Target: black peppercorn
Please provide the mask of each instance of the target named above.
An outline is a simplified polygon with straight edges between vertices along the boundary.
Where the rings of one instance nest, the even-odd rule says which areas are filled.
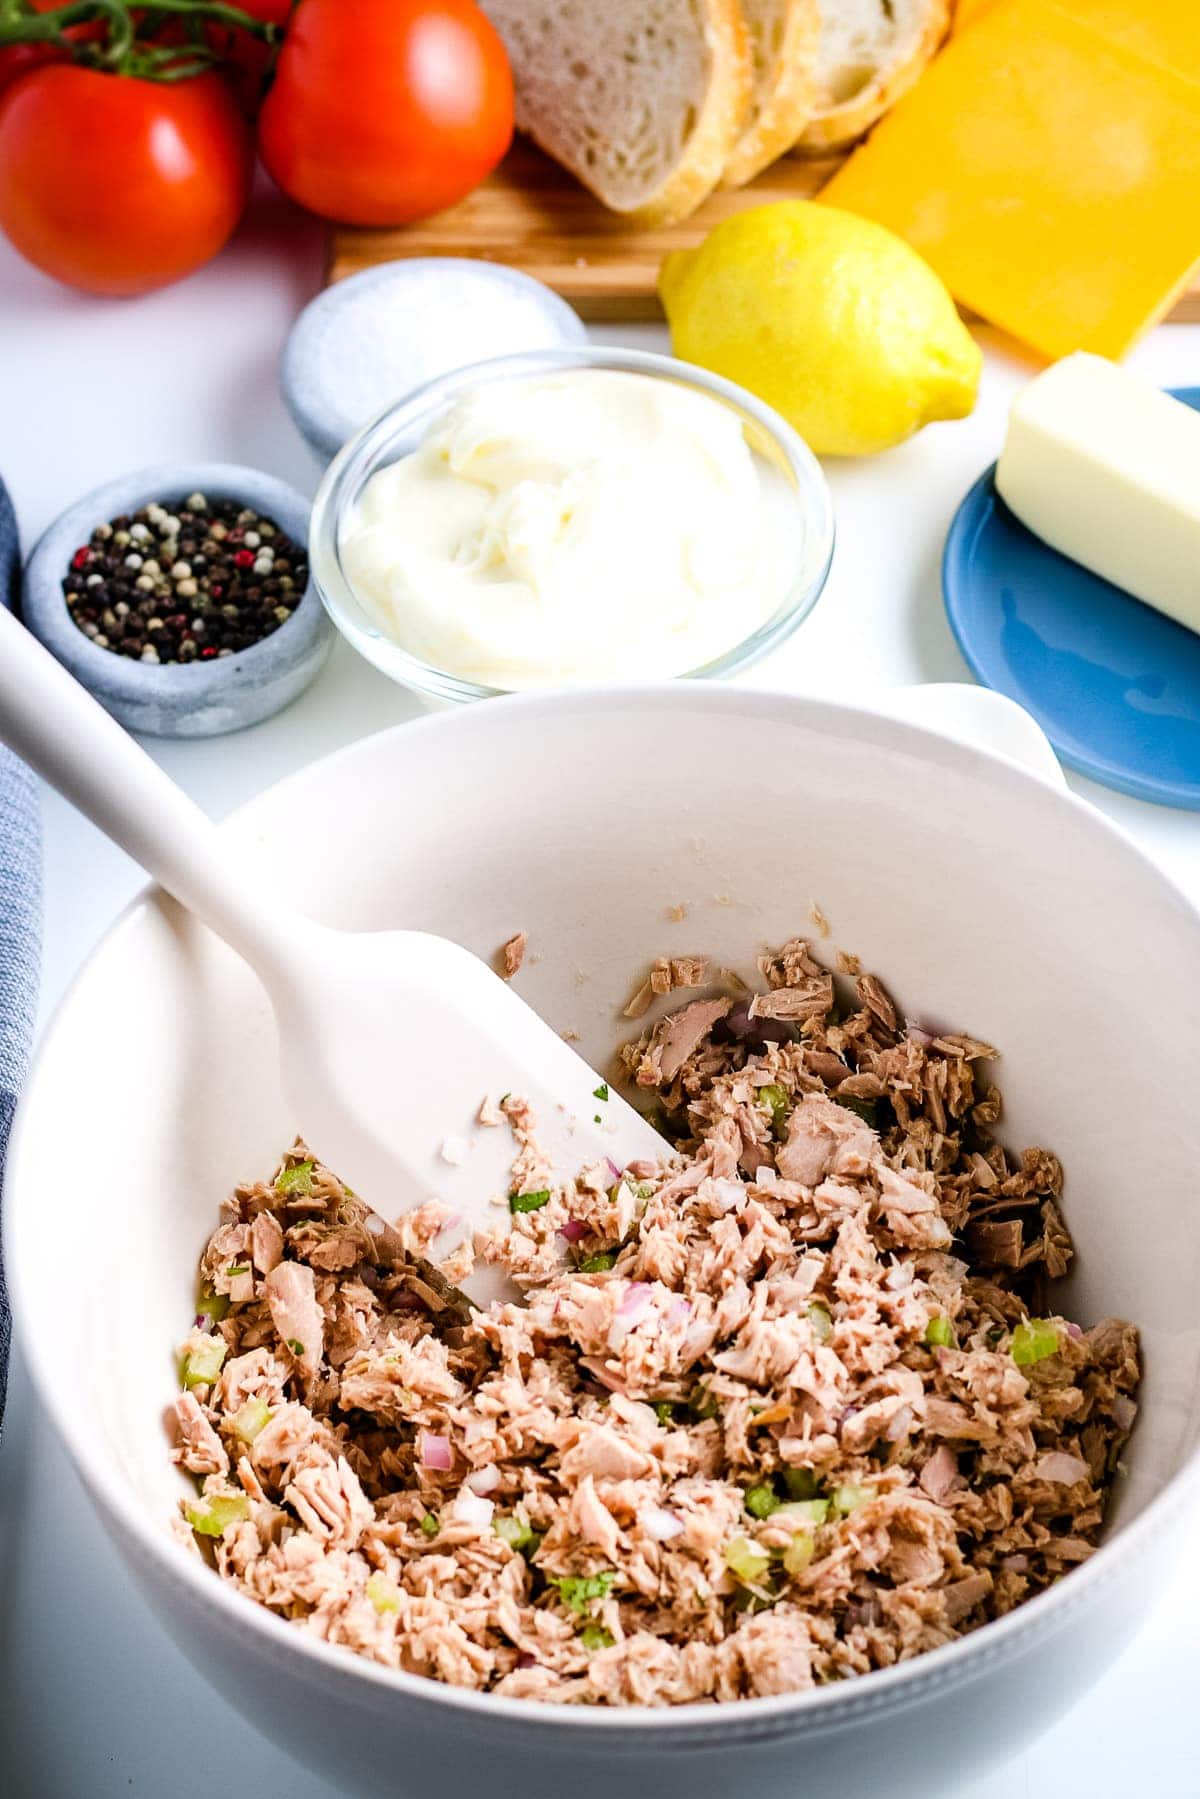
[[[99,647],[141,661],[163,663],[209,660],[253,646],[285,623],[308,579],[305,552],[275,522],[233,502],[192,494],[176,510],[157,502],[96,527],[88,542],[76,551],[63,578],[64,597],[76,625]]]

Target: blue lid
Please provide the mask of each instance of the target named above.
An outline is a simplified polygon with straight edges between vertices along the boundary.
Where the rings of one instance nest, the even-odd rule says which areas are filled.
[[[1014,517],[995,490],[993,464],[970,489],[954,517],[945,544],[941,574],[946,614],[963,655],[978,680],[1023,705],[1041,725],[1062,761],[1106,786],[1160,804],[1200,810],[1200,636],[1048,547]],[[1171,390],[1177,399],[1200,411],[1200,387]]]

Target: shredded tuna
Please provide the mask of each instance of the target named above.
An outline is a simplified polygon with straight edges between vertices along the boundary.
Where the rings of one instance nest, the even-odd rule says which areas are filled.
[[[504,943],[500,951],[500,970],[503,979],[510,980],[520,971],[525,958],[528,940],[526,932],[520,930]]]
[[[548,1189],[548,1202],[476,1241],[476,1253],[508,1270],[526,1299],[473,1312],[426,1257],[445,1219],[432,1203],[374,1236],[363,1204],[297,1145],[269,1183],[244,1185],[225,1205],[200,1265],[203,1287],[227,1308],[215,1327],[190,1332],[172,1418],[174,1459],[201,1489],[187,1502],[188,1540],[239,1590],[304,1630],[370,1659],[456,1685],[551,1703],[660,1706],[794,1692],[895,1664],[1000,1616],[1086,1559],[1099,1540],[1110,1483],[1137,1410],[1137,1331],[1113,1318],[1084,1330],[1055,1314],[1047,1286],[1070,1262],[1059,1162],[1040,1147],[1013,1156],[989,1134],[1001,1111],[986,1042],[911,1026],[880,981],[859,971],[850,1003],[802,938],[760,959],[765,991],[744,1000],[698,998],[659,1020],[621,1053],[621,1073],[653,1098],[678,1152],[668,1166],[594,1167],[567,1182],[546,1164],[529,1104],[514,1094],[480,1108],[479,1124],[512,1130],[516,1190]],[[706,982],[708,962],[687,956],[654,964],[645,999]]]

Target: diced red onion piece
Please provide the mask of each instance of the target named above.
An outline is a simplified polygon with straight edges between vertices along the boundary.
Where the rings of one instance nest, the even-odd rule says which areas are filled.
[[[895,1443],[904,1439],[910,1432],[913,1420],[912,1408],[906,1405],[899,1408],[890,1421],[885,1432],[886,1439],[890,1442]]]
[[[691,1318],[692,1312],[691,1304],[681,1296],[677,1296],[672,1302],[667,1314],[667,1325],[677,1326],[686,1322]]]
[[[473,1492],[465,1485],[456,1497],[453,1507],[453,1515],[456,1520],[484,1530],[491,1526],[494,1512],[494,1502]]]
[[[907,1039],[921,1047],[927,1047],[935,1041],[933,1034],[917,1025],[908,1024],[905,1034]]]
[[[615,1181],[620,1181],[624,1172],[615,1162],[611,1157],[606,1156],[605,1159]]]
[[[1016,1553],[1003,1558],[1001,1564],[1006,1570],[1018,1573],[1026,1572],[1029,1566],[1029,1560],[1027,1555],[1020,1553]]]
[[[630,1328],[634,1327],[646,1314],[650,1308],[651,1298],[651,1288],[648,1283],[635,1281],[630,1283],[618,1308],[615,1317]]]
[[[559,1234],[569,1242],[577,1242],[587,1234],[587,1225],[581,1220],[569,1217],[561,1228]]]
[[[517,1669],[526,1670],[538,1666],[536,1658],[530,1652],[520,1652],[517,1658],[516,1665]]]
[[[491,1493],[500,1484],[501,1476],[499,1468],[493,1463],[489,1463],[469,1474],[466,1481],[467,1486],[476,1494],[481,1496]]]
[[[1126,1431],[1132,1428],[1137,1412],[1137,1407],[1134,1401],[1125,1394],[1117,1394],[1110,1405],[1113,1418],[1119,1429]]]
[[[682,1521],[673,1513],[656,1506],[648,1506],[642,1511],[641,1520],[647,1535],[657,1542],[669,1541],[681,1534],[684,1528]]]
[[[1069,1336],[1076,1341],[1082,1341],[1084,1334],[1082,1328],[1076,1323],[1072,1322],[1068,1322],[1066,1327]]]
[[[1072,1485],[1089,1477],[1090,1471],[1087,1463],[1078,1456],[1063,1451],[1052,1451],[1041,1456],[1035,1465],[1034,1472],[1038,1477],[1052,1483]]]
[[[421,1430],[418,1434],[417,1442],[418,1458],[422,1467],[437,1471],[449,1471],[453,1465],[453,1455],[450,1438]]]

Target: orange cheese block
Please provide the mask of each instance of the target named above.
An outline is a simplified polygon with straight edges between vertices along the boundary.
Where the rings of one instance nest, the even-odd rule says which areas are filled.
[[[822,201],[874,218],[907,239],[931,262],[959,301],[1051,358],[1082,348],[1117,358],[1170,307],[1200,261],[1200,83],[1106,35],[1075,13],[1109,14],[1108,27],[1122,10],[1118,0],[994,0],[974,16],[822,192]]]
[[[1059,9],[1149,60],[1160,63],[1191,79],[1200,81],[1200,6],[1196,0],[1053,0]],[[998,0],[957,0],[952,28],[962,30],[996,4]]]

